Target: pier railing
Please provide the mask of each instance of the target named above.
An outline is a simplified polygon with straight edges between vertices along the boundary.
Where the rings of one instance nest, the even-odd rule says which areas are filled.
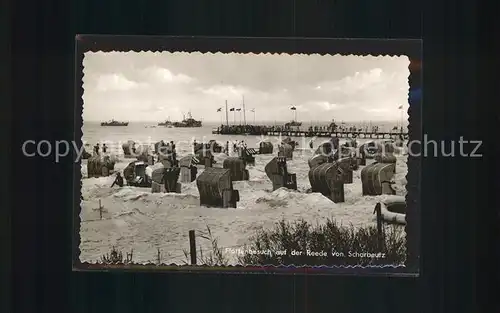
[[[356,131],[352,131],[344,130],[340,131],[316,130],[300,130],[282,129],[278,130],[262,129],[253,129],[243,130],[239,128],[216,128],[212,130],[212,134],[223,135],[244,135],[267,136],[279,136],[302,137],[331,137],[346,138],[375,139],[393,139],[397,138],[408,139],[408,133],[397,131],[384,132]]]

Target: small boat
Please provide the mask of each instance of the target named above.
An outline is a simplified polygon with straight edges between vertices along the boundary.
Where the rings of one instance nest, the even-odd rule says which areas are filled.
[[[129,122],[123,122],[115,121],[113,118],[113,120],[107,122],[103,122],[102,121],[101,126],[128,126]]]

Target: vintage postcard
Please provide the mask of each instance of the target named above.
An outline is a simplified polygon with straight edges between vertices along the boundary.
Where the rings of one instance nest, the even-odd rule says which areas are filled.
[[[166,38],[149,41],[147,37],[107,37],[77,36],[77,66],[76,140],[80,149],[76,155],[74,269],[147,269],[246,272],[288,272],[292,271],[358,273],[419,273],[419,151],[409,143],[420,139],[420,41],[349,40],[275,40],[231,39],[218,40]]]

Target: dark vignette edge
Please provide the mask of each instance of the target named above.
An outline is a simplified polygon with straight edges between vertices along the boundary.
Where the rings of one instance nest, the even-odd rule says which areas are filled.
[[[110,52],[114,51],[127,52],[183,52],[255,54],[326,55],[387,56],[407,56],[409,60],[408,130],[409,141],[420,139],[422,127],[421,114],[421,98],[412,103],[411,95],[412,91],[421,90],[421,75],[422,41],[413,39],[335,39],[313,38],[254,38],[232,37],[184,37],[138,36],[88,35],[75,35],[75,94],[74,139],[79,148],[82,144],[83,130],[83,84],[84,70],[83,61],[85,52]],[[82,176],[80,162],[75,162],[73,180],[74,191],[73,216],[72,220],[73,228],[72,265],[74,271],[152,271],[168,271],[176,273],[191,272],[199,272],[233,274],[261,274],[265,273],[282,274],[316,274],[323,275],[336,274],[382,276],[391,275],[418,276],[421,255],[420,238],[420,182],[421,158],[408,156],[407,163],[408,171],[406,177],[407,223],[405,227],[406,236],[407,260],[405,265],[378,265],[374,266],[346,265],[323,266],[297,265],[248,265],[230,265],[223,267],[217,267],[202,265],[153,264],[149,263],[129,265],[123,264],[105,265],[80,261],[80,224]],[[267,46],[267,49],[258,49],[262,46]]]

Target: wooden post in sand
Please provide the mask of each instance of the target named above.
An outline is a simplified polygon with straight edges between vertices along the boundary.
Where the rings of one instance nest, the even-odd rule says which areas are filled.
[[[100,218],[102,221],[103,213],[103,212],[107,212],[103,206],[102,207],[101,201],[99,198],[99,206],[98,208],[94,208],[93,211],[99,211]]]
[[[196,265],[197,261],[196,263],[197,256],[196,258],[196,246],[195,231],[193,230],[189,230],[189,237],[190,249],[190,253],[191,265]]]
[[[157,248],[157,261],[156,259],[157,265],[161,265],[161,255],[160,248]]]
[[[100,220],[102,220],[102,216],[104,209],[102,205],[101,204],[101,199],[99,199],[99,208],[93,210],[98,210],[100,215]]]
[[[378,247],[380,252],[384,248],[383,244],[384,244],[383,224],[381,210],[381,204],[379,203],[377,203],[374,210],[374,213],[376,213],[377,231]]]

